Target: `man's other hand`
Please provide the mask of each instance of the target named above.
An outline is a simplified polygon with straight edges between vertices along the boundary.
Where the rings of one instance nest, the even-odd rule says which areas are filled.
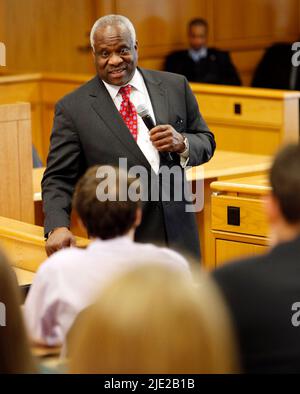
[[[61,249],[72,246],[75,246],[76,243],[75,238],[71,231],[66,227],[61,227],[54,229],[49,236],[46,243],[46,252],[48,256],[48,257],[54,253],[55,252]]]

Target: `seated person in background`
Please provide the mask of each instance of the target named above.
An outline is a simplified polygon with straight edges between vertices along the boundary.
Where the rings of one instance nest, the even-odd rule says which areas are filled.
[[[213,84],[236,85],[241,85],[240,79],[235,67],[231,61],[229,53],[213,48],[207,48],[208,25],[206,20],[198,18],[200,19],[193,19],[188,26],[188,39],[190,47],[188,50],[179,51],[172,53],[166,58],[165,69],[167,71],[184,75],[191,82],[197,82]]]
[[[4,255],[0,252],[0,339],[0,374],[31,373],[36,373],[36,368],[29,347],[29,342],[27,338],[20,308],[21,302],[21,296],[16,279],[16,277],[7,260]]]
[[[296,316],[297,311],[295,303],[300,301],[300,147],[291,145],[285,148],[278,154],[272,167],[270,177],[272,192],[266,199],[266,210],[271,228],[272,249],[266,254],[225,265],[214,272],[213,276],[223,293],[231,311],[238,337],[241,355],[242,369],[248,373],[300,373],[300,312]]]
[[[252,83],[252,87],[256,87],[276,89],[293,90],[300,90],[300,79],[298,76],[298,71],[299,67],[294,67],[292,64],[292,57],[295,52],[292,49],[292,43],[276,43],[268,48],[264,54],[255,71]]]
[[[81,314],[72,328],[68,342],[71,373],[120,374],[144,374],[229,373],[237,371],[236,355],[231,324],[219,294],[212,282],[205,276],[201,278],[200,286],[196,287],[190,279],[170,267],[156,265],[152,263],[136,268],[122,275],[106,287],[101,293],[98,301]]]
[[[75,247],[59,251],[51,256],[40,268],[37,273],[26,300],[24,310],[28,329],[34,342],[46,344],[52,346],[63,344],[66,335],[78,313],[92,302],[95,295],[107,281],[127,269],[151,261],[176,267],[185,274],[190,275],[189,267],[187,261],[177,253],[165,248],[160,248],[150,244],[142,244],[134,242],[134,231],[141,221],[141,210],[139,202],[131,201],[128,197],[129,189],[133,182],[137,183],[137,179],[129,178],[125,172],[115,168],[115,181],[111,182],[107,193],[99,191],[103,184],[107,166],[90,168],[76,186],[73,202],[73,207],[77,212],[92,241],[88,248],[83,250]]]

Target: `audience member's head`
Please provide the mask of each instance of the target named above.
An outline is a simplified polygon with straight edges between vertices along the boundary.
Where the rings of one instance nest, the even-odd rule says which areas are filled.
[[[201,18],[198,18],[191,20],[188,25],[188,38],[190,47],[195,50],[200,50],[202,47],[206,47],[207,43],[208,33],[208,24],[206,20]]]
[[[31,355],[20,308],[21,302],[21,297],[15,275],[4,255],[0,251],[0,337],[0,373],[31,373],[35,372],[34,362]]]
[[[273,190],[267,198],[267,214],[271,225],[272,237],[272,243],[276,244],[283,241],[288,241],[300,234],[300,149],[299,145],[288,145],[281,150],[276,156],[270,172],[270,183]]]
[[[235,352],[230,323],[218,294],[208,278],[204,277],[198,287],[178,271],[152,264],[138,268],[121,276],[105,289],[97,302],[83,313],[76,323],[70,341],[70,373],[229,373],[235,370]]]
[[[135,178],[129,178],[127,174],[124,170],[112,167],[98,167],[96,166],[91,168],[85,173],[76,186],[73,201],[73,206],[77,212],[83,224],[91,238],[110,239],[128,234],[133,234],[135,229],[141,222],[141,210],[139,201],[134,201],[129,196],[131,186],[137,185],[138,180]]]

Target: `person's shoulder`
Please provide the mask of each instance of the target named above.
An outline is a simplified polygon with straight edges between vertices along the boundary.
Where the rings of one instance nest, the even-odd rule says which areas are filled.
[[[212,273],[213,278],[220,284],[230,284],[230,286],[237,284],[241,286],[257,276],[261,274],[261,270],[267,267],[267,264],[270,259],[269,253],[238,260],[234,260],[223,265],[214,270]]]
[[[223,55],[221,54],[228,53],[228,51],[219,49],[220,48],[214,47],[208,47],[207,50],[208,54]]]
[[[282,42],[278,42],[273,44],[267,48],[266,52],[278,54],[287,53],[291,52],[292,43]]]
[[[214,58],[218,60],[227,60],[229,57],[230,56],[228,51],[222,50],[218,48],[214,47],[209,47],[208,50],[208,57],[210,58]]]
[[[59,105],[64,105],[71,104],[80,100],[84,97],[88,96],[91,92],[95,91],[98,81],[98,76],[94,76],[93,78],[83,84],[61,98],[57,103]]]
[[[82,249],[75,247],[68,248],[62,249],[53,254],[44,261],[39,268],[37,272],[37,276],[44,276],[53,275],[57,273],[61,273],[65,267],[72,265],[74,267],[76,263],[80,263],[83,258],[85,253],[84,249]]]
[[[168,83],[175,83],[173,84],[183,83],[186,81],[186,77],[182,75],[166,71],[152,70],[140,68],[140,70],[143,75],[146,79],[150,78],[158,81],[162,81]]]
[[[149,257],[151,261],[161,263],[165,263],[182,268],[188,269],[189,265],[186,259],[182,255],[175,251],[169,248],[165,247],[158,246],[148,243],[150,244],[137,244],[141,249],[142,255]]]
[[[167,59],[171,59],[173,60],[178,59],[182,59],[188,56],[188,51],[186,50],[177,50],[179,51],[174,51],[169,54],[168,53]]]

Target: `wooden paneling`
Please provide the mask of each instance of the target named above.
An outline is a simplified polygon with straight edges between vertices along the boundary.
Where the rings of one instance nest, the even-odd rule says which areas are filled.
[[[0,180],[1,184],[0,193],[0,215],[24,221],[30,223],[34,223],[34,209],[32,197],[33,190],[32,187],[32,153],[31,130],[31,117],[29,103],[5,105],[0,106]]]
[[[231,151],[225,151],[221,150],[217,147],[213,158],[208,162],[203,165],[191,168],[187,172],[187,180],[191,181],[205,178],[203,179],[223,178],[221,179],[238,177],[242,174],[250,176],[253,173],[266,173],[269,169],[273,160],[271,156],[247,154],[245,153],[239,153]],[[203,168],[203,174],[199,169]]]
[[[99,17],[109,13],[119,13],[128,16],[135,25],[138,34],[140,64],[145,67],[161,69],[166,55],[173,50],[184,48],[187,44],[186,24],[193,17],[205,17],[210,24],[209,37],[209,45],[232,51],[232,58],[238,69],[244,84],[250,84],[254,68],[261,57],[265,48],[274,41],[294,41],[300,36],[299,21],[299,0],[162,0],[158,2],[150,0],[3,0],[0,3],[0,41],[6,42],[8,58],[6,72],[31,72],[40,71],[67,72],[93,72],[94,68],[89,47],[89,32],[94,21]]]
[[[137,35],[141,46],[141,58],[160,55],[164,56],[167,52],[176,48],[180,48],[186,44],[186,27],[189,20],[196,17],[207,17],[207,0],[163,0],[159,1],[147,0],[116,0],[116,13],[124,15],[131,19],[135,26],[137,31]]]
[[[216,241],[216,265],[221,265],[219,264],[227,263],[231,260],[235,259],[239,259],[247,256],[251,256],[261,254],[267,251],[268,247],[267,246],[250,243],[232,241],[228,240],[218,239]]]
[[[286,92],[278,90],[262,89],[257,89],[242,87],[232,87],[216,85],[195,84],[191,84],[192,89],[195,94],[197,100],[202,114],[211,130],[213,130],[219,149],[268,155],[274,153],[281,144],[288,142],[297,142],[299,139],[299,102],[300,94],[297,92]]]
[[[256,154],[270,154],[275,152],[280,144],[280,137],[277,129],[269,129],[258,127],[255,128],[243,125],[237,125],[231,124],[226,125],[215,122],[208,122],[209,125],[214,132],[215,138],[219,146],[224,150],[228,150],[238,152],[242,152],[240,151]]]
[[[4,5],[4,19],[0,22],[3,26],[4,34],[3,40],[7,47],[7,69],[11,72],[61,71],[74,72],[88,72],[93,70],[92,59],[85,51],[79,51],[78,46],[84,47],[89,42],[88,35],[92,24],[95,18],[93,0],[51,0],[47,1],[39,0],[0,0]]]
[[[248,124],[253,122],[257,125],[260,124],[268,126],[277,126],[282,124],[283,122],[282,102],[263,98],[253,100],[252,97],[243,96],[243,90],[240,90],[240,95],[236,96],[227,94],[225,98],[225,95],[207,94],[205,96],[205,101],[200,94],[198,99],[201,110],[206,116],[207,122],[210,119],[214,119],[214,121],[227,121],[234,124],[237,123]],[[235,107],[237,106],[241,107],[239,112],[235,112]],[[226,92],[226,87],[224,91]]]
[[[267,237],[269,230],[263,205],[259,199],[230,196],[212,196],[212,204],[213,208],[212,215],[212,226],[213,230],[226,231],[234,233],[244,234]],[[228,224],[228,207],[239,209],[240,217],[240,225],[232,225]]]
[[[240,77],[242,81],[242,85],[246,86],[250,86],[252,80],[253,72],[262,57],[264,53],[264,47],[252,50],[250,49],[243,49],[237,50],[239,49],[234,49],[230,51],[232,61],[239,71]]]
[[[273,154],[281,144],[290,141],[298,141],[299,135],[299,103],[300,93],[275,90],[200,84],[190,84],[196,96],[202,114],[215,135],[219,149],[240,152],[266,155]],[[31,102],[32,128],[32,139],[44,164],[48,153],[50,134],[52,129],[55,103],[63,96],[92,78],[93,74],[66,74],[39,73],[35,74],[0,77],[0,103],[23,101]],[[235,113],[235,105],[240,105],[241,113]]]
[[[213,38],[216,45],[220,47],[229,49],[238,48],[256,48],[262,45],[270,44],[275,39],[296,39],[299,31],[299,27],[298,23],[299,17],[298,8],[299,10],[299,4],[298,0],[244,0],[240,1],[236,0],[212,0],[213,6]]]
[[[255,176],[215,182],[211,183],[211,189],[213,193],[211,200],[212,223],[211,226],[215,249],[215,265],[220,265],[231,259],[242,258],[248,255],[254,255],[265,252],[269,245],[269,226],[264,205],[264,196],[271,191],[268,182],[268,178],[265,174]],[[240,223],[228,224],[228,207],[235,207],[239,208]]]
[[[94,3],[94,7],[96,18],[94,19],[98,18],[103,15],[111,14],[115,13],[115,0],[95,0]]]

